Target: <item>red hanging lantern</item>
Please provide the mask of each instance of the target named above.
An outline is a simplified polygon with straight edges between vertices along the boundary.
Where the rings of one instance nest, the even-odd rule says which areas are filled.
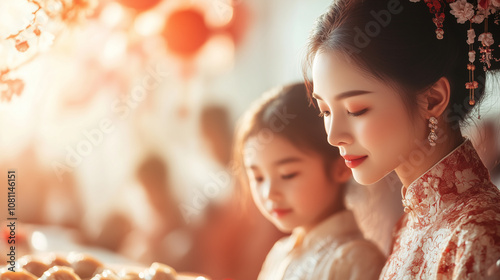
[[[211,31],[205,22],[204,15],[198,10],[191,8],[174,11],[167,20],[164,30],[164,34],[167,44],[168,49],[175,54],[185,58],[194,56],[202,47],[211,35]]]

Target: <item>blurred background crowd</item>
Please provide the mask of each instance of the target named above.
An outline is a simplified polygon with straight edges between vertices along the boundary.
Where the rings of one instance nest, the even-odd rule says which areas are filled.
[[[60,1],[1,0],[0,16],[9,8],[11,16],[1,17],[0,36],[0,175],[14,168],[18,175],[16,215],[21,222],[36,229],[52,227],[71,232],[79,244],[101,248],[120,255],[130,262],[146,265],[154,261],[165,262],[178,270],[204,273],[214,278],[255,279],[266,254],[277,239],[284,236],[260,215],[249,198],[238,195],[238,184],[231,174],[231,144],[235,122],[251,102],[269,88],[302,80],[301,64],[308,35],[316,17],[325,10],[330,0],[303,1],[299,0],[142,0]],[[388,253],[392,227],[402,213],[399,181],[393,174],[375,185],[366,187],[352,184],[346,198],[366,236]],[[495,184],[500,186],[500,96],[489,96],[466,129],[491,173]],[[6,190],[0,193],[0,219],[7,221]],[[12,32],[7,24],[9,20],[24,28],[23,32]],[[32,250],[53,250],[50,246],[32,246]],[[6,188],[7,176],[1,175],[0,184]]]

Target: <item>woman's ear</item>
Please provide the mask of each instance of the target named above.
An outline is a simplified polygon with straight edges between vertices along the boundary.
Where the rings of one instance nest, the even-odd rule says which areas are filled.
[[[331,167],[331,172],[333,181],[337,183],[344,183],[351,179],[352,175],[351,169],[346,166],[345,161],[342,157],[338,157],[333,163]]]
[[[449,103],[450,95],[450,85],[448,79],[442,76],[437,82],[433,84],[431,88],[424,92],[420,94],[417,98],[420,105],[421,111],[425,118],[435,117],[438,118],[444,112],[447,107]]]

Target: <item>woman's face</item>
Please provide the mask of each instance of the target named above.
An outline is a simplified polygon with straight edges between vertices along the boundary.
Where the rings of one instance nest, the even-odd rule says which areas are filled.
[[[427,138],[425,120],[417,117],[412,120],[398,92],[388,84],[369,76],[349,61],[341,53],[333,52],[318,52],[315,57],[312,70],[314,89],[313,97],[318,101],[319,108],[322,113],[329,143],[340,148],[340,153],[344,158],[347,166],[351,168],[355,180],[361,184],[373,184],[392,171],[404,168],[411,172],[412,167],[408,165],[408,159],[412,151],[421,147],[423,139]]]
[[[254,201],[263,215],[282,231],[289,232],[296,228],[302,228],[307,231],[326,218],[334,213],[340,206],[336,205],[339,184],[336,179],[330,180],[325,171],[323,159],[317,154],[300,150],[289,141],[282,137],[276,136],[271,141],[264,143],[257,137],[251,137],[246,141],[245,150],[251,150],[255,147],[259,148],[252,153],[245,153],[244,162]],[[336,176],[336,172],[332,172],[332,176]],[[347,181],[349,177],[340,180]]]

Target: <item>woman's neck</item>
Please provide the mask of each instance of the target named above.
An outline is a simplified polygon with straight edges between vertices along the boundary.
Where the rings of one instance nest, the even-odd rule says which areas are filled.
[[[418,153],[423,154],[425,159],[417,164],[407,159],[407,162],[401,165],[395,170],[405,189],[413,182],[451,152],[463,142],[463,138],[459,130],[455,132],[450,132],[442,134],[436,142],[436,146],[432,146],[426,141],[415,150],[410,153],[408,158],[411,159],[412,153]]]

